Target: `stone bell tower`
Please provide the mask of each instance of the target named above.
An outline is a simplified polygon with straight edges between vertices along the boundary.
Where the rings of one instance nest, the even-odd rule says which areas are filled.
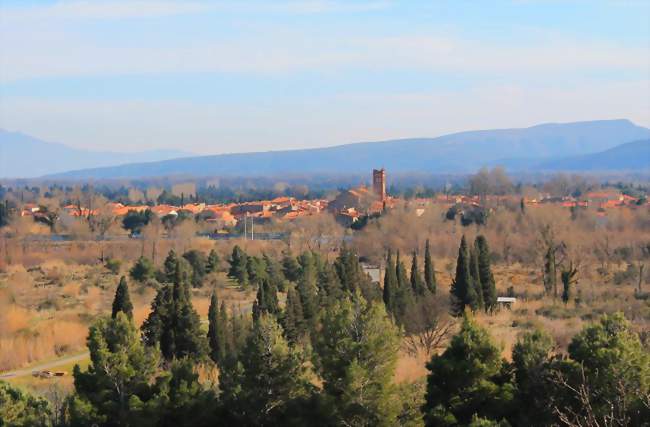
[[[386,173],[384,168],[378,170],[373,168],[373,193],[383,202],[386,198]]]

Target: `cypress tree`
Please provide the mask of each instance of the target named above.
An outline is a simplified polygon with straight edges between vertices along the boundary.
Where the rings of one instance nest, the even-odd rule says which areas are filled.
[[[174,279],[177,270],[178,262],[178,257],[173,249],[169,251],[169,252],[164,262],[163,266],[164,278],[167,283],[173,283]]]
[[[233,341],[231,336],[232,330],[229,326],[230,322],[225,301],[222,301],[219,312],[219,319],[218,323],[220,327],[218,337],[219,342],[218,345],[218,350],[219,354],[222,354],[222,362],[228,360],[230,347],[230,343]]]
[[[425,294],[426,288],[424,283],[420,274],[416,252],[414,250],[412,257],[412,262],[410,276],[410,282],[411,286],[414,296],[421,296]]]
[[[476,245],[478,253],[479,273],[482,288],[482,292],[485,310],[490,312],[496,308],[497,300],[496,286],[494,277],[491,269],[490,252],[487,240],[484,236],[480,235],[476,239]]]
[[[133,318],[133,306],[131,302],[127,283],[126,278],[122,276],[119,283],[117,288],[112,306],[112,318],[114,319],[119,311],[123,312],[131,321]]]
[[[400,254],[399,250],[397,251],[396,270],[398,288],[403,288],[407,287],[409,283],[407,279],[406,271],[404,263],[400,260]]]
[[[215,363],[220,364],[224,362],[226,357],[225,338],[225,334],[227,327],[227,313],[224,311],[219,313],[219,304],[217,295],[215,290],[212,295],[208,313],[208,320],[209,324],[207,336],[210,349],[210,357]],[[222,302],[221,308],[225,311],[225,306]],[[225,313],[225,319],[222,317]]]
[[[333,265],[328,262],[324,262],[322,267],[318,275],[318,287],[319,299],[321,306],[325,306],[329,305],[343,296],[343,289],[336,271]]]
[[[173,284],[162,286],[152,304],[152,310],[149,316],[142,326],[142,332],[145,343],[152,346],[159,345],[163,356],[168,360],[185,357],[202,358],[207,352],[207,342],[205,334],[201,331],[200,319],[193,307],[190,300],[189,286],[186,280],[186,276],[182,273],[180,263],[177,263]]]
[[[294,282],[296,282],[299,280],[301,273],[301,268],[296,259],[290,253],[286,253],[283,258],[282,265],[283,273],[287,280]]]
[[[383,299],[386,309],[389,313],[394,313],[396,293],[398,288],[396,267],[392,257],[392,253],[389,249],[388,253],[384,278]]]
[[[234,245],[232,252],[230,260],[229,258],[230,268],[228,274],[229,277],[237,281],[241,287],[247,287],[249,283],[248,266],[248,258],[246,253],[237,245]]]
[[[309,252],[304,252],[300,258],[300,263],[302,267],[302,273],[298,281],[297,287],[297,291],[299,295],[305,320],[311,325],[313,325],[316,319],[318,309],[317,304],[317,286],[316,281],[317,279],[315,266],[313,260],[313,258]]]
[[[470,270],[470,260],[469,252],[465,236],[463,235],[459,248],[456,270],[456,274],[451,286],[450,293],[452,313],[457,316],[462,315],[466,306],[470,306],[472,310],[476,310],[476,301],[477,297],[472,282]]]
[[[302,306],[299,295],[294,287],[290,286],[287,293],[287,299],[282,324],[285,336],[289,343],[296,344],[305,332],[305,321]]]
[[[472,284],[476,298],[476,309],[481,309],[484,307],[483,300],[482,287],[479,272],[478,251],[475,243],[470,250],[470,275],[472,280]]]
[[[429,239],[427,239],[425,246],[424,272],[424,278],[427,289],[432,293],[436,293],[437,284],[436,280],[434,264],[433,264],[431,256],[430,249]]]
[[[209,254],[207,260],[206,268],[206,272],[209,273],[217,272],[219,268],[220,260],[219,256],[216,250],[212,249]]]
[[[279,308],[276,288],[270,284],[268,280],[264,280],[259,285],[256,300],[253,306],[253,316],[254,320],[258,320],[261,314],[277,315],[279,312]]]

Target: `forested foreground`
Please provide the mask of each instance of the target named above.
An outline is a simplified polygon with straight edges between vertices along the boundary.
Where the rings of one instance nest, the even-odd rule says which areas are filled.
[[[472,245],[462,238],[450,295],[439,290],[427,242],[422,269],[414,252],[408,276],[403,254],[388,252],[382,286],[377,285],[364,273],[355,252],[343,247],[333,263],[312,252],[280,259],[250,257],[236,245],[229,259],[229,276],[243,288],[254,288],[258,294],[251,308],[228,306],[213,292],[207,322],[202,321],[191,302],[192,288],[200,283],[196,275],[219,264],[216,253],[211,253],[205,263],[170,252],[159,272],[142,257],[131,270],[131,281],[145,281],[154,277],[158,287],[149,315],[140,328],[136,327],[127,278],[120,279],[111,312],[93,322],[86,339],[91,361],[87,369],[74,368],[74,393],[59,401],[45,401],[0,382],[0,425],[89,426],[333,425],[358,426],[429,425],[433,426],[550,425],[603,426],[646,425],[650,424],[650,354],[622,314],[605,315],[576,334],[564,349],[542,330],[527,331],[513,347],[511,361],[503,358],[503,350],[474,318],[474,312],[493,313],[498,309],[487,241],[479,235]],[[395,381],[395,370],[400,350],[425,351],[429,356],[427,381],[408,383]],[[561,271],[565,293],[571,293],[571,270]]]

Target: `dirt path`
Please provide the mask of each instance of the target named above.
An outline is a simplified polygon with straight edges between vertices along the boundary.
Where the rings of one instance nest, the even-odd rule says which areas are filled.
[[[87,359],[89,356],[89,352],[76,355],[68,356],[49,362],[36,365],[23,369],[0,373],[0,379],[6,379],[32,375],[32,371],[37,371],[50,370],[59,366],[81,361]]]

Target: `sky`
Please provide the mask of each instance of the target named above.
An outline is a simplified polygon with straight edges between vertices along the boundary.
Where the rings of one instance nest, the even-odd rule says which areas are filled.
[[[91,150],[130,151],[174,149],[203,154],[305,148],[408,137],[431,137],[463,130],[524,127],[541,123],[624,118],[650,128],[650,1],[546,0],[479,1],[301,0],[221,1],[127,0],[60,1],[0,0],[0,128]]]

